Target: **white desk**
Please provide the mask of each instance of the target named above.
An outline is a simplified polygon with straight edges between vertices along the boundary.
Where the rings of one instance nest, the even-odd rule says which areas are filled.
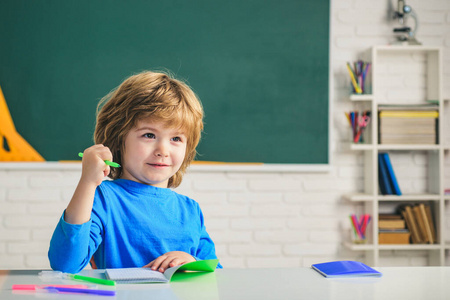
[[[406,299],[435,300],[450,299],[450,267],[384,267],[386,268],[375,268],[383,273],[383,277],[377,278],[363,278],[329,279],[325,278],[310,268],[268,269],[225,269],[183,280],[176,273],[174,280],[169,284],[120,284],[116,286],[117,293],[115,297],[73,294],[19,293],[11,290],[12,284],[78,284],[82,282],[67,280],[56,280],[49,282],[43,282],[38,276],[39,270],[22,270],[0,271],[0,300],[19,299],[126,299],[132,300],[149,299],[153,300],[164,299],[191,300],[264,299],[288,300],[293,299],[361,299],[365,300],[374,299],[393,299],[397,300]],[[79,274],[95,277],[104,278],[103,270],[85,270]],[[100,288],[107,289],[106,285]]]

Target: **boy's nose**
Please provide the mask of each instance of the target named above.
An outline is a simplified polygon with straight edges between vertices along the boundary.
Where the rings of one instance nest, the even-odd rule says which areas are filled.
[[[155,150],[155,155],[159,157],[167,157],[168,155],[168,149],[167,145],[164,144],[166,143],[160,142],[162,143],[158,143],[158,145],[156,149]]]

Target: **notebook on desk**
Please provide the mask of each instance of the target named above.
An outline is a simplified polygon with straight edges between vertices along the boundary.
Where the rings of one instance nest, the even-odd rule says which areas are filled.
[[[146,268],[124,268],[106,269],[106,276],[108,279],[116,281],[118,283],[165,283],[169,282],[174,274],[179,271],[213,272],[214,272],[218,264],[219,260],[217,259],[213,259],[209,260],[203,260],[192,262],[185,264],[169,268],[163,273]]]
[[[322,275],[329,278],[334,277],[353,277],[370,276],[380,277],[383,274],[368,266],[363,263],[355,261],[334,261],[325,263],[313,264],[311,267]]]

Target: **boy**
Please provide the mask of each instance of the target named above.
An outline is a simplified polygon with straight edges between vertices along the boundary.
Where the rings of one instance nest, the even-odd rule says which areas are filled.
[[[90,260],[94,268],[148,267],[163,272],[168,268],[200,259],[216,259],[214,244],[206,231],[202,212],[197,202],[170,189],[179,186],[186,169],[194,158],[203,126],[203,109],[195,94],[187,85],[163,73],[144,72],[127,78],[117,89],[100,100],[94,137],[95,145],[84,151],[81,177],[70,203],[60,219],[50,243],[49,260],[53,269],[74,273],[81,271]],[[122,168],[112,168],[103,161],[114,159]],[[108,175],[112,181],[102,181]]]

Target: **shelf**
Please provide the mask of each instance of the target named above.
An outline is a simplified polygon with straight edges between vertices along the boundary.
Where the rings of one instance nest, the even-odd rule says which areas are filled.
[[[358,144],[352,143],[350,144],[350,148],[351,150],[362,151],[367,151],[374,150],[374,146],[371,144]]]
[[[440,201],[440,195],[436,194],[411,194],[409,195],[403,195],[399,196],[395,195],[377,195],[376,197],[378,201],[388,202],[391,201],[399,202],[408,201]],[[356,193],[353,194],[347,194],[342,197],[348,201],[355,202],[367,202],[374,201],[375,197],[373,194]],[[446,200],[450,200],[450,195],[446,196]]]
[[[353,101],[372,101],[373,99],[373,95],[371,94],[353,94],[350,96],[350,100]]]
[[[342,197],[348,201],[355,202],[361,202],[372,201],[374,200],[374,196],[370,194],[357,193],[355,194],[347,194]]]
[[[374,219],[373,224],[377,224],[379,214],[385,212],[392,211],[394,207],[404,204],[413,205],[425,202],[431,208],[437,237],[442,239],[448,235],[447,223],[448,219],[446,211],[450,205],[450,195],[443,195],[444,188],[448,188],[445,169],[450,149],[450,144],[446,127],[449,101],[441,96],[442,92],[442,47],[414,46],[394,46],[384,45],[371,48],[368,60],[373,63],[371,78],[373,94],[356,95],[350,95],[350,100],[355,108],[359,109],[371,107],[374,119],[371,127],[366,129],[367,136],[364,143],[357,143],[347,142],[346,147],[351,151],[362,151],[362,157],[364,165],[364,182],[359,191],[343,195],[343,198],[356,206],[358,211],[362,209],[364,213],[370,214]],[[437,108],[440,117],[439,124],[439,132],[440,144],[378,144],[379,128],[378,129],[377,109],[380,104],[427,104],[431,100],[439,102]],[[383,152],[390,152],[397,157],[404,156],[409,159],[418,153],[425,157],[427,163],[421,171],[425,176],[411,176],[411,184],[415,185],[417,180],[423,181],[420,185],[426,187],[425,191],[420,194],[392,195],[379,195],[379,154]],[[450,240],[436,244],[378,244],[378,229],[375,225],[370,227],[369,235],[376,238],[369,244],[353,244],[351,240],[345,243],[345,247],[354,251],[362,251],[368,264],[379,265],[380,261],[380,252],[403,250],[410,251],[419,250],[427,253],[430,264],[435,265],[445,265],[445,261],[443,251],[450,251]],[[411,76],[421,77],[421,84],[420,88],[424,93],[417,93],[416,97],[408,95],[412,90],[406,83]],[[396,92],[391,94],[392,87],[387,84],[384,78],[388,75],[397,77]]]
[[[417,194],[412,195],[403,195],[399,196],[395,195],[377,195],[378,201],[439,201],[440,199],[440,195],[436,194]]]
[[[379,52],[399,52],[403,53],[412,52],[422,52],[439,51],[440,47],[431,46],[427,46],[417,45],[418,46],[412,45],[405,46],[401,45],[382,45],[384,46],[379,46],[373,47]]]
[[[432,144],[425,145],[417,144],[405,145],[407,144],[378,144],[376,145],[378,150],[438,150],[442,147],[440,145]]]
[[[440,250],[441,246],[438,244],[402,244],[404,245],[397,244],[399,245],[391,244],[382,244],[378,246],[379,250]]]
[[[355,251],[361,251],[374,250],[374,245],[372,244],[356,244],[348,242],[345,242],[344,245],[346,248]]]
[[[438,151],[441,147],[445,149],[450,149],[450,146],[430,145],[410,144],[412,145],[400,144],[360,144],[350,143],[350,149],[356,151],[368,151],[373,150],[396,151],[413,150],[432,151]]]
[[[440,244],[380,244],[377,248],[384,251],[395,250],[415,251],[420,250],[439,250],[442,248]],[[376,248],[374,244],[356,244],[349,242],[345,242],[344,245],[347,249],[355,251],[372,251]],[[445,245],[445,249],[450,250],[450,244]]]

